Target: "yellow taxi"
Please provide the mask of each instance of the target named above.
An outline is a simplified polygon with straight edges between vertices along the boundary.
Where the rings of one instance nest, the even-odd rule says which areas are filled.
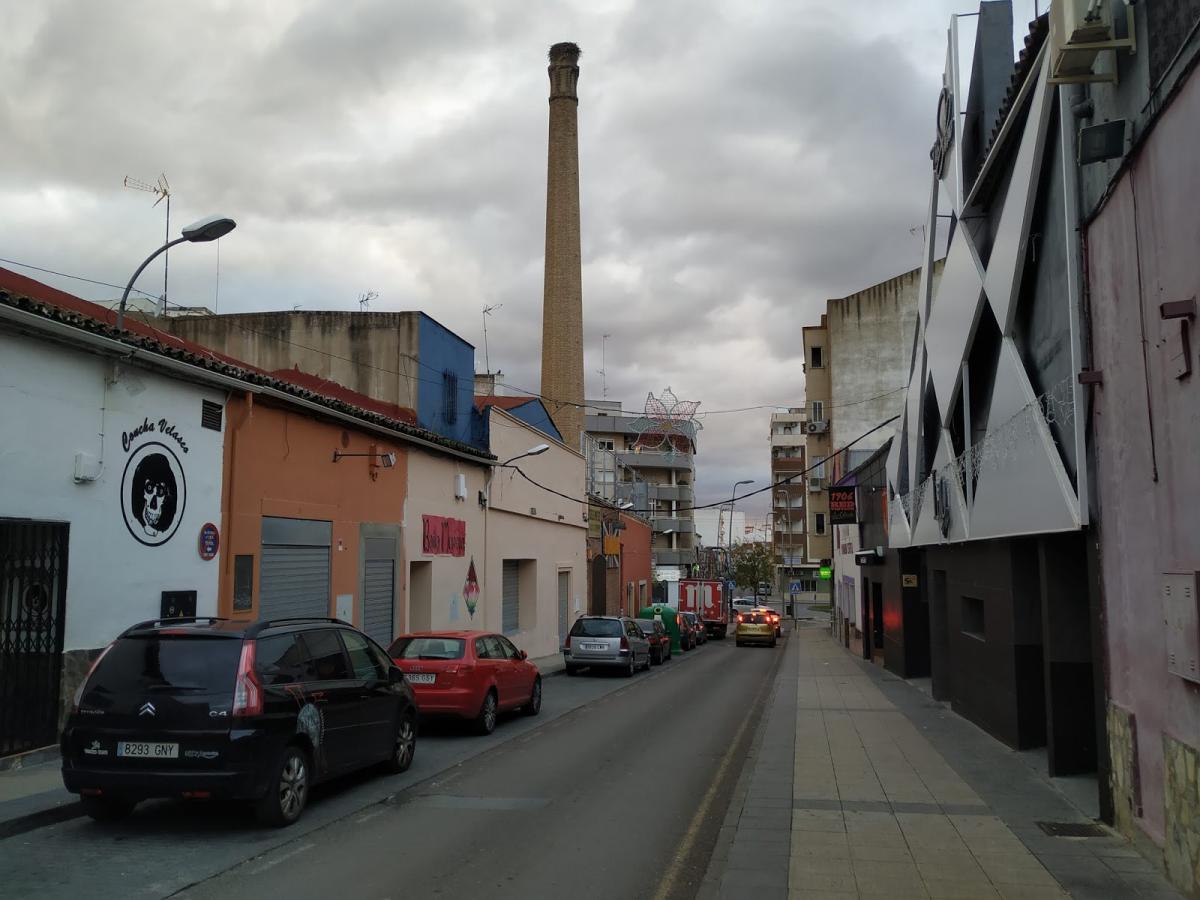
[[[767,614],[775,628],[775,633],[778,638],[782,635],[781,616],[779,613],[769,607],[755,607],[751,612]]]
[[[740,613],[736,616],[735,643],[738,647],[748,644],[763,644],[775,648],[777,639],[776,623],[772,621],[772,614],[768,611],[757,609]]]

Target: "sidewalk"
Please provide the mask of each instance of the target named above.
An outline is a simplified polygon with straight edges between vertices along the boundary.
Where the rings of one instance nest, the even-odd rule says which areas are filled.
[[[32,765],[0,771],[0,839],[82,815],[82,810],[76,796],[67,792],[63,786],[59,761],[56,754],[52,759]]]
[[[1051,837],[1038,823],[1094,824],[1048,781],[1038,777],[1021,757],[902,680],[849,654],[815,623],[791,633],[773,698],[727,818],[725,847],[719,846],[701,896],[771,900],[775,898],[1023,898],[1179,898],[1156,868],[1119,837],[1101,826],[1094,837]]]

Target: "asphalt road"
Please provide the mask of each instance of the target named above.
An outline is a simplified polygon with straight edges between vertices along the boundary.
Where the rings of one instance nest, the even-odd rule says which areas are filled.
[[[0,841],[3,897],[62,897],[312,898],[465,897],[691,897],[700,881],[781,650],[734,648],[732,639],[708,644],[632,680],[610,677],[551,678],[546,682],[543,712],[537,719],[507,718],[490,738],[477,738],[443,726],[422,735],[413,769],[402,777],[357,776],[317,791],[303,821],[284,831],[260,830],[242,806],[167,802],[145,804],[131,819],[112,827],[79,819]]]

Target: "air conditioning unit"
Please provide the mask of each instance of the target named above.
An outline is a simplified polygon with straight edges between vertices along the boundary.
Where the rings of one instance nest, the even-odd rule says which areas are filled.
[[[1112,4],[1118,0],[1054,0],[1051,6],[1050,23],[1051,81],[1057,83],[1116,81],[1115,60],[1109,72],[1097,74],[1093,71],[1100,51],[1124,49],[1136,52],[1133,3],[1124,3],[1126,37],[1117,40],[1113,19]]]
[[[829,424],[827,421],[822,420],[820,421],[811,421],[806,423],[806,433],[811,434],[819,434],[828,432]]]
[[[808,490],[814,492],[818,492],[822,490],[822,486],[823,479],[819,476],[813,476],[808,478]]]

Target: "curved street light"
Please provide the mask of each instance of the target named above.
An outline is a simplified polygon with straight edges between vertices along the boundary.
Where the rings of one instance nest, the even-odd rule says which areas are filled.
[[[219,216],[210,216],[183,228],[181,237],[167,242],[146,258],[134,273],[123,292],[118,309],[116,327],[119,332],[123,330],[124,316],[127,300],[135,282],[145,268],[159,255],[176,245],[185,242],[198,243],[216,240],[232,231],[236,226],[236,222],[231,218]]]
[[[727,559],[730,578],[732,576],[733,515],[737,497],[737,490],[739,486],[753,484],[753,479],[738,480],[733,486],[731,502],[730,503],[730,514]]]
[[[506,466],[520,459],[544,453],[550,449],[550,444],[542,443],[533,447],[526,451],[499,464],[501,466]]]

